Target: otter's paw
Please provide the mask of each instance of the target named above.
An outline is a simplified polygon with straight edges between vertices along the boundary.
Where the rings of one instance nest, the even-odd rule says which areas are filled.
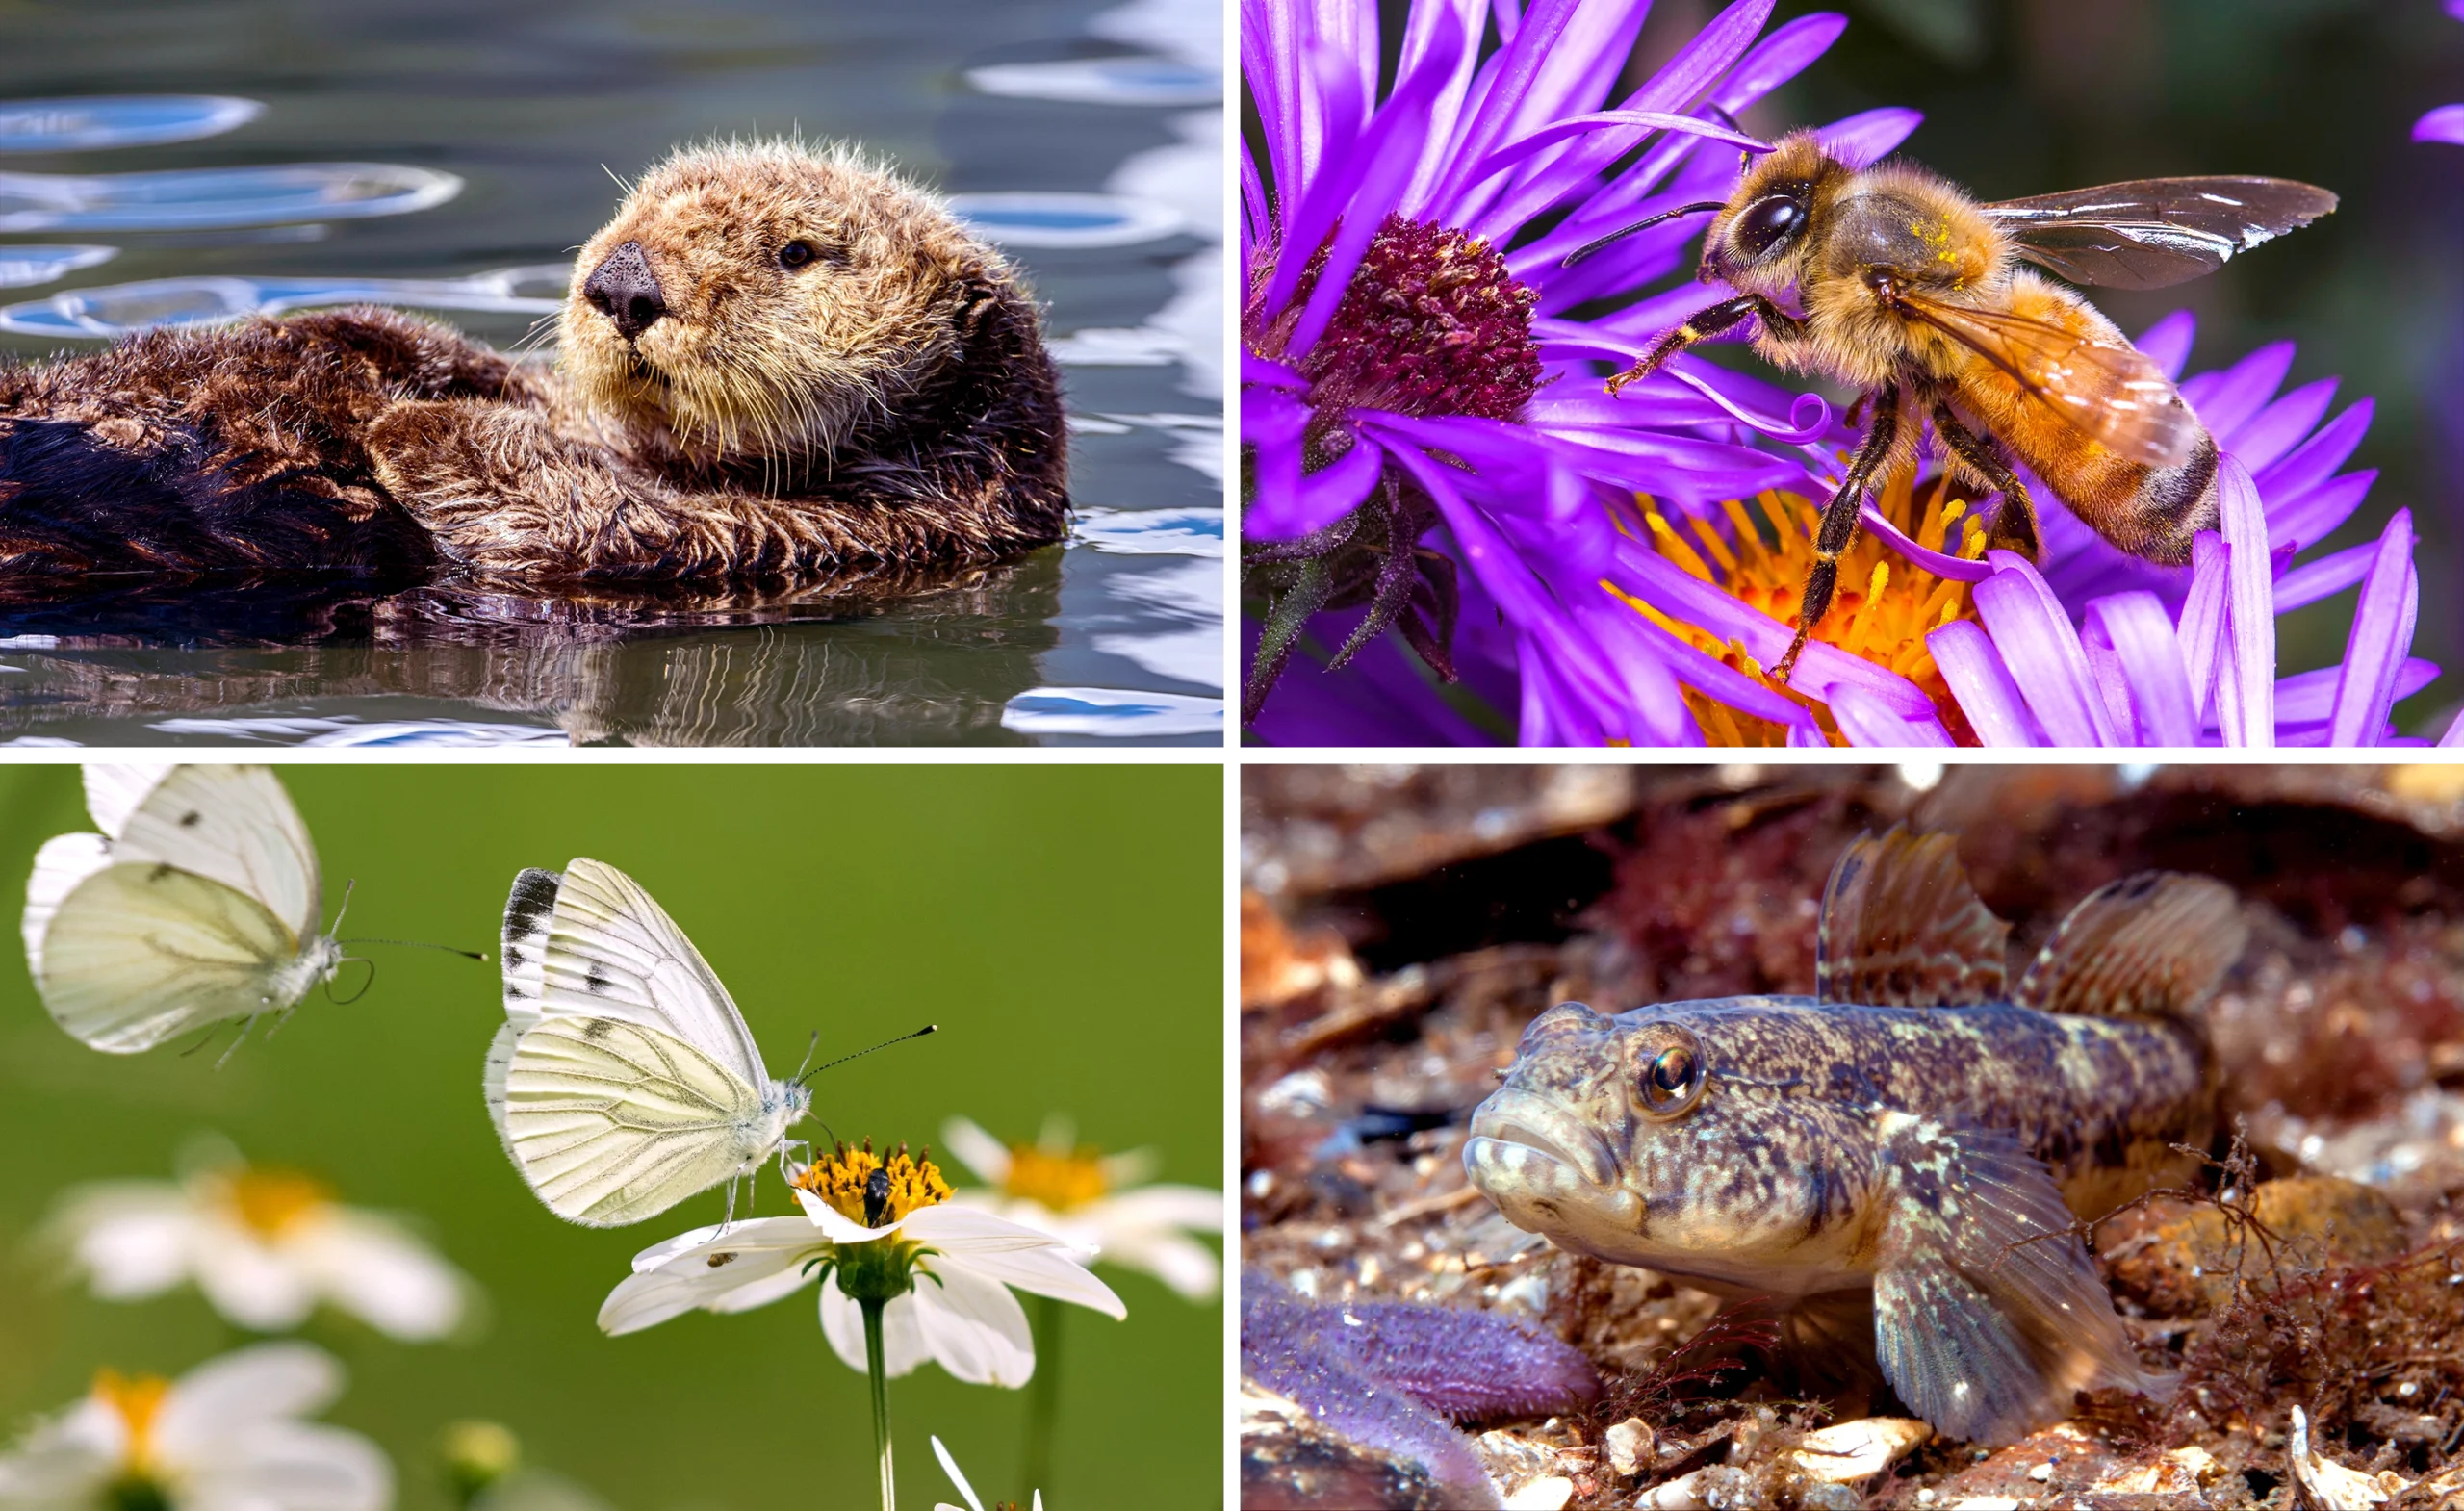
[[[370,424],[362,437],[378,480],[395,499],[408,506],[437,495],[465,493],[480,472],[483,456],[469,433],[474,416],[469,406],[447,401],[400,400],[389,404]]]

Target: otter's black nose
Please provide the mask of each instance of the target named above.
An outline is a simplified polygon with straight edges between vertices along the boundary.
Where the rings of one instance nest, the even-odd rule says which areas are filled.
[[[614,323],[621,335],[630,341],[667,313],[662,294],[638,243],[627,242],[606,257],[592,272],[582,288],[587,300]]]

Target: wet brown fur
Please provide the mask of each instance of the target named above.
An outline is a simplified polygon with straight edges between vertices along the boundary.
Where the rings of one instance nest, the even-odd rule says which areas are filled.
[[[152,331],[95,354],[0,371],[0,576],[312,567],[419,574],[440,567],[510,581],[784,581],[849,568],[991,559],[1063,535],[1067,508],[1064,415],[1035,306],[1011,267],[925,195],[845,153],[761,142],[683,150],[647,174],[578,261],[554,374],[523,367],[441,326],[381,310],[346,310],[201,332]],[[612,246],[639,244],[669,308],[631,344],[583,297],[582,284]],[[781,245],[805,240],[820,254],[801,269],[779,264]]]
[[[1883,269],[1933,296],[2013,313],[2122,345],[2127,340],[2100,312],[2072,291],[2022,266],[2008,240],[1963,191],[1920,167],[1897,162],[1857,171],[1829,154],[1813,133],[1799,131],[1751,166],[1705,239],[1703,273],[1786,306],[1792,290],[1806,320],[1800,332],[1758,329],[1753,345],[1763,358],[1790,371],[1822,372],[1871,394],[1892,384],[1940,395],[2014,451],[2074,513],[2123,551],[2170,566],[2189,562],[2195,533],[2218,526],[2212,437],[2182,466],[2160,470],[2119,455],[2033,397],[2006,371],[1937,328],[1894,312],[1871,284],[1875,268],[1838,235],[1846,200],[1881,194],[1911,208],[1910,231],[1933,254],[1919,264]],[[1728,233],[1739,213],[1780,186],[1809,184],[1813,191],[1805,235],[1758,262],[1733,251]],[[1995,543],[2036,553],[2038,534],[2032,507],[2024,496],[2011,495],[1994,521]],[[1912,463],[1930,396],[1919,391],[1877,478]],[[1955,475],[1989,491],[1997,485],[1954,453],[1945,458]]]

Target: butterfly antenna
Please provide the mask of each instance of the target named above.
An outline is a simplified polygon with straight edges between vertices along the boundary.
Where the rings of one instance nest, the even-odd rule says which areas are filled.
[[[1569,267],[1618,241],[1666,221],[1697,214],[1719,211],[1725,208],[1725,201],[1701,201],[1654,215],[1589,242],[1567,255],[1561,263],[1561,267]]]
[[[429,942],[372,937],[357,937],[348,939],[336,938],[338,944],[357,945],[373,943],[394,946],[429,949],[456,955],[469,960],[484,962],[488,958],[486,954]]]
[[[811,1062],[812,1057],[817,1048],[819,1035],[817,1029],[811,1032],[807,1053],[795,1077],[790,1078],[792,1083],[801,1084]]]
[[[799,1074],[794,1083],[802,1086],[825,1070],[887,1047],[930,1035],[937,1031],[937,1024],[928,1024],[920,1029],[837,1059]]]
[[[346,998],[334,995],[332,977],[327,977],[325,987],[329,1000],[338,1006],[349,1006],[360,1000],[372,989],[378,963],[372,959],[361,957],[346,957],[335,963],[338,971],[340,964],[355,962],[366,964],[369,968],[368,974],[359,989]]]
[[[346,879],[345,896],[334,919],[330,935],[338,935],[347,909],[355,884],[355,878]]]

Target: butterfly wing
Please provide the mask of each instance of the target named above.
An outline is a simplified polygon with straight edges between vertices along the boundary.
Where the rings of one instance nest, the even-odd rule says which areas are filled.
[[[550,924],[563,879],[560,873],[530,867],[518,875],[511,888],[500,933],[500,957],[506,1022],[500,1026],[488,1050],[483,1076],[484,1096],[492,1119],[510,1155],[513,1149],[505,1119],[506,1083],[515,1045],[522,1032],[538,1022],[542,1013],[544,961]]]
[[[768,1151],[758,1145],[766,1121],[757,1088],[686,1039],[626,1018],[554,1014],[515,1035],[506,1063],[503,1131],[516,1166],[552,1211],[573,1222],[603,1227],[637,1223],[732,1175]]]
[[[556,895],[544,954],[541,1002],[545,1015],[573,1014],[627,1020],[686,1041],[748,1086],[760,1087],[769,1080],[752,1033],[717,977],[678,926],[637,884],[614,868],[585,858],[571,861]]]
[[[187,1030],[294,1007],[312,982],[295,970],[300,941],[277,917],[248,894],[170,865],[117,863],[88,874],[55,906],[39,943],[37,986],[48,1011],[64,1029],[96,1050],[137,1054]]]
[[[100,833],[79,832],[55,836],[38,851],[27,886],[27,898],[21,925],[30,970],[38,984],[42,977],[42,940],[60,906],[81,882],[112,863],[108,840]]]
[[[141,801],[175,768],[171,763],[155,762],[149,763],[87,763],[81,768],[88,808],[95,824],[106,836],[116,837]]]
[[[129,863],[166,863],[237,890],[260,903],[302,939],[318,935],[321,914],[321,894],[316,852],[304,825],[273,772],[264,766],[194,765],[174,767],[141,797],[113,841],[114,859]]]

